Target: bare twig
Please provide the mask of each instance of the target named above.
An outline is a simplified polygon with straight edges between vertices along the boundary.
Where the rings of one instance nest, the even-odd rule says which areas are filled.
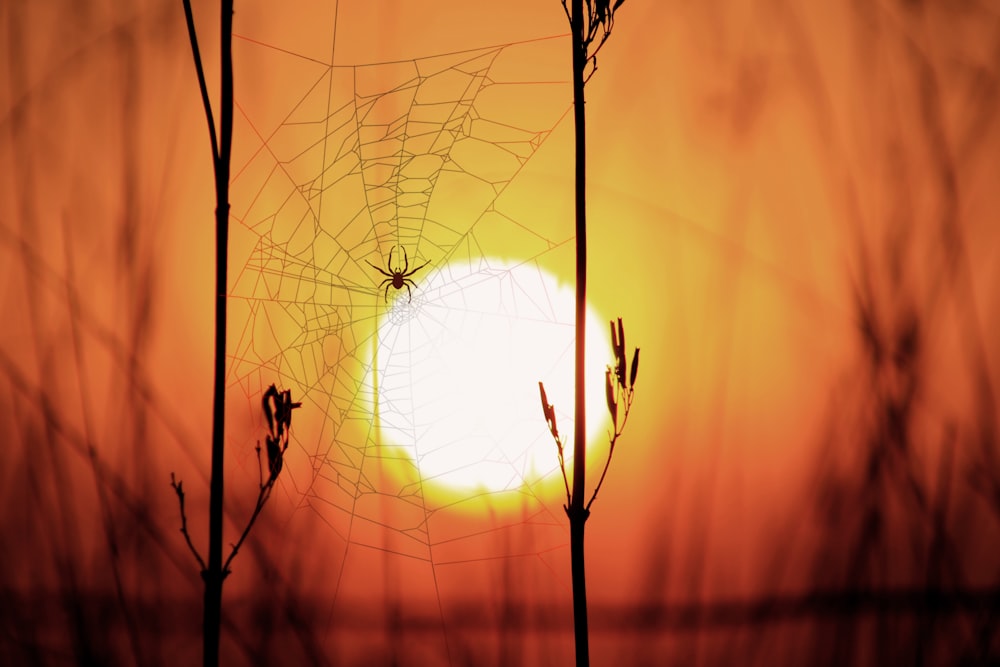
[[[212,110],[203,66],[199,48],[190,0],[183,0],[186,22],[194,58],[203,105],[207,118],[209,130],[214,164],[219,161],[219,151],[214,116]]]
[[[227,576],[230,572],[230,564],[234,559],[243,543],[249,534],[256,520],[270,496],[272,489],[277,478],[275,475],[269,478],[268,482],[260,487],[254,510],[238,541],[232,545],[232,549],[230,554],[223,565],[223,577]]]
[[[609,38],[614,26],[614,17],[616,10],[620,7],[624,0],[617,0],[613,5],[608,1],[599,0],[595,2],[587,0],[584,15],[585,20],[583,30],[585,34],[580,41],[580,48],[585,52],[584,67],[591,64],[591,68],[583,80],[583,86],[587,83],[597,70],[597,55]],[[573,18],[567,4],[567,0],[560,0],[568,21],[572,28]],[[596,39],[598,39],[596,48],[590,49]]]
[[[182,483],[176,480],[175,475],[171,472],[171,484],[179,500],[181,515],[181,531],[191,552],[201,567],[201,574],[207,586],[214,581],[221,592],[221,584],[231,571],[230,566],[249,534],[270,496],[283,466],[283,458],[289,443],[292,411],[302,405],[297,402],[292,402],[290,390],[279,392],[273,384],[265,392],[262,402],[262,408],[267,421],[268,431],[266,440],[269,473],[265,482],[263,474],[263,459],[259,442],[257,448],[259,476],[257,497],[253,511],[237,542],[231,545],[231,550],[224,562],[219,558],[217,569],[211,569],[195,548],[188,532],[185,508],[185,498]],[[218,664],[212,658],[217,658],[217,637],[206,635],[206,642],[211,654],[205,658],[205,663],[211,665]],[[213,622],[213,627],[205,630],[218,632],[218,625]]]
[[[597,61],[596,56],[592,56],[588,61],[588,63],[592,61],[593,65],[591,71],[584,77],[583,81],[583,85],[586,85],[597,70]]]
[[[262,409],[267,420],[269,433],[266,437],[266,444],[269,474],[265,483],[263,479],[263,461],[259,441],[256,449],[258,457],[259,488],[254,510],[238,541],[232,545],[232,550],[222,566],[222,576],[227,577],[230,571],[230,565],[247,537],[270,496],[283,465],[283,457],[288,447],[292,410],[302,406],[299,402],[292,403],[290,390],[279,392],[273,384],[266,391],[262,400]]]
[[[568,478],[566,470],[564,454],[564,445],[560,438],[556,437],[555,440],[558,452],[558,457],[560,468],[564,482],[565,491],[567,500],[566,507],[570,504],[571,500]]]
[[[206,563],[194,546],[187,529],[187,521],[185,509],[185,499],[182,482],[177,481],[173,472],[171,474],[171,484],[178,498],[179,502],[181,517],[181,532],[185,538],[187,545],[197,561],[203,574],[207,569]]]
[[[557,447],[560,468],[564,482],[567,499],[566,509],[571,502],[571,496],[565,463],[564,452],[564,444],[559,434],[553,405],[548,403],[546,394],[543,383],[539,382],[540,395],[543,411],[546,421]]]
[[[598,482],[595,487],[592,496],[585,506],[588,511],[596,498],[603,484],[611,462],[617,441],[624,431],[628,418],[634,396],[634,391],[630,389],[625,392],[625,412],[620,427],[616,427],[613,434],[609,433],[609,449],[605,464]]]

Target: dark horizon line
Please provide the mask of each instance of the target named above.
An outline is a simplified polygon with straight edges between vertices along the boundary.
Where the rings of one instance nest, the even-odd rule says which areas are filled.
[[[680,632],[764,625],[794,621],[878,614],[940,616],[1000,610],[1000,584],[991,586],[957,589],[906,587],[813,591],[797,594],[779,594],[698,602],[639,602],[635,604],[591,604],[592,633],[619,633]],[[573,632],[572,601],[557,605],[493,600],[486,603],[464,600],[450,604],[443,601],[444,621],[436,605],[428,604],[426,614],[416,614],[409,610],[422,604],[417,601],[373,599],[371,605],[360,605],[356,602],[293,595],[290,602],[282,605],[294,613],[286,616],[300,622],[321,619],[326,627],[332,604],[339,609],[351,609],[350,613],[335,614],[327,632],[367,630],[377,634],[390,626],[405,633],[441,632],[443,624],[447,629],[515,629],[530,633]],[[179,630],[191,624],[187,609],[201,606],[197,595],[186,598],[178,597],[143,600],[127,599],[128,610],[139,618],[155,619],[158,630]],[[23,616],[44,618],[51,610],[66,606],[65,592],[53,591],[20,592],[5,586],[0,595],[8,609],[18,609]],[[117,608],[120,602],[113,592],[81,593],[79,603],[101,609]],[[253,608],[253,596],[229,597],[228,610],[238,612]],[[185,620],[164,625],[164,618]]]

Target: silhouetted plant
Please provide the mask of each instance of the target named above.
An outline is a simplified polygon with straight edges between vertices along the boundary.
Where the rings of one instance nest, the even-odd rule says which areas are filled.
[[[614,369],[608,365],[606,372],[606,381],[605,385],[607,405],[612,422],[612,431],[609,435],[609,450],[602,473],[591,497],[584,508],[588,511],[596,498],[606,476],[617,440],[622,435],[629,416],[634,396],[634,390],[639,361],[639,347],[635,348],[627,377],[626,372],[625,336],[622,319],[618,317],[616,336],[615,323],[611,322],[612,344],[616,361]],[[624,402],[624,413],[619,425],[619,404]]]
[[[638,349],[633,359],[632,383],[625,385],[624,331],[619,318],[617,339],[612,325],[616,361],[615,372],[619,384],[613,385],[608,371],[606,386],[614,433],[610,439],[609,456],[600,480],[589,501],[584,502],[586,474],[585,358],[586,284],[587,243],[586,230],[586,133],[584,87],[597,68],[597,54],[610,36],[614,23],[614,15],[625,0],[572,0],[560,0],[571,28],[575,141],[575,211],[576,261],[574,460],[572,492],[565,468],[563,441],[558,434],[553,407],[548,404],[543,387],[540,382],[543,411],[558,448],[560,465],[567,491],[566,511],[570,522],[576,664],[580,667],[589,666],[589,654],[584,557],[584,529],[591,505],[605,477],[615,443],[620,434],[617,418],[618,401],[624,396],[625,416],[622,421],[622,429],[632,401],[632,389],[638,362]]]
[[[601,476],[584,508],[588,513],[599,492],[608,471],[618,438],[622,435],[629,416],[634,396],[634,388],[637,375],[639,359],[639,348],[635,348],[629,369],[625,350],[623,321],[618,317],[617,328],[614,321],[610,322],[610,326],[615,363],[614,367],[607,365],[605,388],[607,406],[612,423],[612,430],[609,434],[609,450]],[[543,382],[539,382],[539,386],[543,412],[547,424],[557,446],[560,468],[564,481],[567,499],[564,507],[568,513],[572,504],[572,498],[565,466],[565,444],[559,434],[554,408],[548,401]],[[620,412],[618,407],[624,404],[624,413]],[[619,415],[623,416],[620,425],[618,419]]]
[[[212,153],[216,202],[215,218],[216,224],[215,342],[214,355],[213,421],[209,513],[209,545],[207,566],[202,569],[205,586],[203,630],[203,662],[206,667],[218,665],[222,585],[225,574],[222,558],[222,543],[225,411],[225,372],[228,277],[229,186],[234,110],[232,45],[233,0],[221,0],[220,51],[221,86],[219,129],[217,135],[215,117],[212,110],[199,48],[190,0],[182,0],[203,105],[208,123]]]
[[[585,596],[585,585],[583,559],[582,527],[579,531],[579,546],[572,530],[575,521],[585,522],[604,482],[615,450],[615,446],[627,423],[633,401],[639,361],[639,348],[635,348],[630,365],[625,352],[625,335],[622,319],[618,318],[617,325],[613,320],[610,325],[615,364],[607,366],[605,374],[605,389],[607,406],[613,429],[609,433],[609,449],[601,475],[589,499],[583,504],[585,484],[580,484],[577,490],[576,479],[584,479],[579,470],[585,470],[584,465],[578,465],[583,449],[578,442],[574,456],[574,487],[571,491],[565,464],[565,443],[559,433],[554,406],[549,404],[543,382],[539,382],[539,387],[543,413],[552,436],[557,446],[560,469],[563,477],[567,500],[564,506],[571,523],[571,557],[573,561],[574,606],[574,623],[577,645],[577,664],[586,664],[590,661],[582,663],[580,649],[581,633],[585,644],[587,639],[585,598],[577,597],[577,585],[582,588]],[[578,566],[576,558],[581,559]]]
[[[292,402],[290,390],[279,392],[273,383],[265,393],[262,400],[262,409],[267,420],[269,433],[265,436],[265,449],[267,460],[267,476],[265,480],[262,451],[259,441],[256,448],[259,472],[259,488],[255,507],[239,539],[233,546],[221,569],[221,579],[225,579],[230,572],[230,565],[244,542],[270,496],[274,486],[283,467],[283,458],[288,446],[291,422],[292,410],[301,406],[300,402]],[[181,516],[181,531],[191,552],[201,568],[202,577],[207,581],[209,577],[209,567],[194,545],[188,532],[183,485],[171,472],[171,485],[178,497]]]

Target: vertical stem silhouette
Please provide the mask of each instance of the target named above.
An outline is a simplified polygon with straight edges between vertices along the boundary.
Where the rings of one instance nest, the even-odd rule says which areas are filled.
[[[181,516],[181,531],[190,550],[200,566],[204,582],[203,663],[205,667],[219,666],[223,582],[230,571],[230,566],[270,497],[282,468],[289,441],[292,411],[302,404],[292,401],[290,389],[279,392],[273,383],[263,395],[262,406],[269,432],[266,438],[267,474],[265,482],[262,450],[258,441],[257,451],[260,476],[257,499],[253,512],[239,538],[224,561],[222,541],[223,521],[226,350],[228,271],[229,190],[234,107],[233,86],[232,35],[233,0],[222,0],[221,5],[221,90],[218,135],[204,74],[190,0],[182,0],[212,147],[216,200],[216,248],[215,331],[212,447],[209,511],[209,547],[207,564],[192,542],[187,527],[183,485],[171,473],[171,485],[178,498]]]
[[[222,558],[223,498],[224,488],[225,378],[228,269],[229,184],[233,125],[233,83],[232,36],[233,0],[221,0],[220,43],[221,91],[218,138],[207,88],[193,17],[190,0],[182,0],[211,141],[216,197],[215,221],[216,233],[215,328],[212,445],[209,511],[209,545],[207,566],[202,573],[205,583],[203,627],[203,665],[213,667],[219,664],[222,586],[225,573]]]
[[[588,58],[583,12],[583,0],[573,0],[571,17],[575,144],[575,193],[576,275],[575,350],[575,374],[574,453],[572,493],[567,511],[570,523],[571,565],[574,617],[576,667],[589,667],[589,651],[585,567],[584,532],[589,511],[584,505],[586,474],[585,351],[587,241],[586,230],[586,137],[584,83],[584,71]]]
[[[219,665],[222,586],[223,582],[222,547],[225,409],[225,372],[227,320],[229,187],[233,116],[233,84],[232,37],[233,0],[222,0],[221,5],[221,63],[220,144],[214,160],[216,199],[216,254],[215,327],[212,452],[209,515],[209,545],[208,566],[205,578],[204,618],[203,627],[204,643],[203,662],[206,667]]]
[[[560,0],[570,24],[573,78],[575,167],[575,233],[576,269],[574,403],[574,456],[572,491],[569,482],[564,459],[565,443],[558,430],[554,408],[549,402],[542,381],[539,386],[543,414],[556,444],[567,497],[565,508],[570,524],[571,568],[573,597],[576,667],[589,667],[589,652],[585,565],[584,532],[590,509],[605,479],[615,445],[625,424],[632,401],[638,362],[638,347],[633,357],[631,372],[627,377],[624,328],[621,318],[610,324],[616,361],[614,369],[607,367],[606,390],[609,413],[614,425],[606,463],[590,500],[585,502],[586,484],[586,412],[585,382],[587,255],[586,205],[586,129],[584,87],[597,68],[597,54],[612,32],[615,11],[623,4],[623,0],[587,0],[584,15],[584,0]],[[625,405],[624,416],[619,426],[618,409],[620,400]],[[586,72],[588,64],[593,64],[590,73]],[[590,50],[596,39],[596,48]]]

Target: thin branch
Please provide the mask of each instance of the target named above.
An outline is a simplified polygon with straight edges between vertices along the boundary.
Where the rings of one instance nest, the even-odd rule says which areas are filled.
[[[572,502],[572,495],[569,488],[568,478],[565,465],[564,450],[564,444],[559,434],[554,406],[548,403],[548,401],[543,382],[539,382],[539,389],[542,408],[547,425],[553,438],[556,443],[560,468],[564,481],[567,497],[567,508]]]
[[[615,446],[619,434],[616,434],[610,441],[609,451],[602,473],[590,499],[585,506],[588,511],[595,500],[599,491],[602,486],[610,465],[612,459]]]
[[[567,500],[567,508],[571,503],[571,497],[566,470],[564,455],[564,445],[559,437],[554,436],[557,446],[559,463],[565,487]]]
[[[626,403],[624,416],[620,427],[616,427],[614,435],[609,437],[610,442],[608,455],[601,475],[590,499],[587,503],[585,507],[588,511],[595,500],[603,484],[611,462],[617,440],[623,433],[629,416],[632,403],[634,396],[634,389],[628,389],[625,394]]]
[[[276,477],[272,476],[266,484],[260,488],[254,511],[251,516],[237,543],[232,546],[232,550],[225,562],[222,569],[222,576],[226,577],[230,571],[229,566],[237,554],[240,548],[250,532],[256,520],[270,496]]]
[[[589,50],[589,46],[593,41],[597,34],[597,32],[600,26],[600,22],[596,20],[596,13],[591,11],[588,16],[587,27],[587,35],[583,42],[584,48]]]
[[[197,74],[203,104],[209,128],[211,146],[214,164],[218,163],[220,159],[214,116],[212,110],[196,33],[190,0],[183,0],[186,22]]]
[[[261,457],[261,448],[259,439],[256,446],[256,452],[258,460],[259,486],[262,489],[264,485],[263,476],[263,467]]]
[[[596,57],[598,53],[607,41],[611,33],[611,23],[608,28],[605,32],[598,45],[594,50],[593,53],[589,54],[589,57],[595,61],[595,70],[596,68]]]
[[[191,552],[199,564],[203,574],[207,569],[205,562],[194,546],[187,529],[187,522],[185,508],[185,498],[181,482],[176,481],[174,473],[171,473],[171,485],[174,489],[178,497],[179,501],[182,525],[180,529]]]
[[[566,17],[572,27],[572,19],[567,4],[567,0],[562,0],[562,6],[564,10]]]
[[[609,7],[606,22],[601,22],[598,18],[596,9],[588,11],[587,35],[583,42],[583,47],[587,52],[587,62],[592,62],[593,67],[589,73],[585,78],[583,83],[586,85],[597,70],[597,55],[609,38],[614,26],[614,14],[616,10]],[[598,43],[596,48],[591,52],[590,47],[603,27],[603,32]],[[563,4],[565,10],[565,0]]]
[[[232,550],[222,566],[222,578],[226,577],[230,571],[229,567],[254,525],[263,508],[269,499],[274,486],[281,471],[283,458],[288,448],[292,410],[299,408],[301,403],[292,403],[290,391],[279,392],[273,383],[265,393],[262,404],[270,433],[267,438],[268,474],[267,481],[263,482],[263,459],[259,440],[256,449],[258,460],[259,482],[259,490],[254,510],[238,541],[232,545]]]
[[[596,55],[589,57],[588,62],[592,60],[593,62],[593,67],[587,76],[583,79],[583,85],[586,86],[590,79],[597,70],[597,62]]]

